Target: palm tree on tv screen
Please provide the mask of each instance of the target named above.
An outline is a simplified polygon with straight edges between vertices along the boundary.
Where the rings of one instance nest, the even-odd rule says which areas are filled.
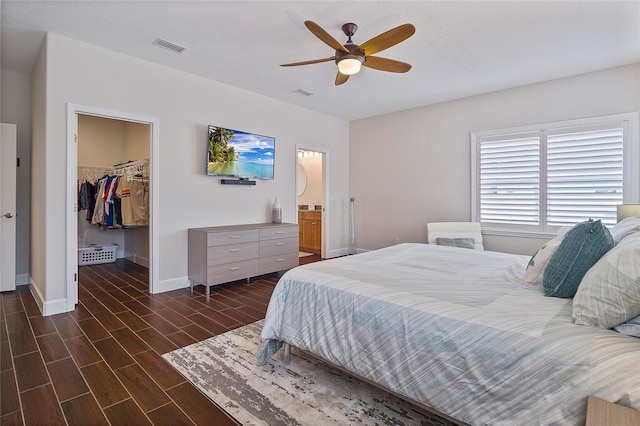
[[[209,162],[233,162],[237,157],[234,147],[229,145],[229,141],[233,137],[234,133],[233,131],[219,127],[214,127],[209,133]]]

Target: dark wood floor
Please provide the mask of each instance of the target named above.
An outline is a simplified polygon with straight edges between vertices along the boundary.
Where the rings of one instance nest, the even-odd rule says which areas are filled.
[[[264,318],[269,299],[280,275],[270,274],[253,279],[248,284],[244,280],[213,288],[208,298],[201,286],[153,295],[148,293],[148,270],[131,262],[119,259],[115,263],[79,267],[79,303],[73,312],[43,318],[27,286],[20,286],[17,291],[0,293],[0,425],[139,425],[144,424],[167,425],[224,425],[237,423],[176,372],[160,355],[173,350]],[[322,260],[315,255],[299,259],[301,264]]]

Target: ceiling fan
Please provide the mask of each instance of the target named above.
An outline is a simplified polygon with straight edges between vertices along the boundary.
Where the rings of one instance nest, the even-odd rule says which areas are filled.
[[[313,21],[304,21],[305,25],[316,37],[335,50],[335,55],[327,58],[291,63],[280,65],[284,67],[313,64],[331,61],[335,61],[338,67],[335,85],[339,85],[345,83],[351,75],[358,73],[362,66],[389,72],[404,73],[412,69],[410,64],[390,59],[371,55],[391,47],[411,37],[415,32],[415,27],[411,24],[404,24],[387,31],[359,45],[353,43],[351,38],[357,30],[358,26],[353,23],[347,23],[342,26],[342,30],[348,38],[347,42],[343,45]]]

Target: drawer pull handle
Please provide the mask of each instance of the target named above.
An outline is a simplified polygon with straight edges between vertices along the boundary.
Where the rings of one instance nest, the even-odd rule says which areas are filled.
[[[275,246],[282,246],[286,243],[281,242],[279,242],[275,244],[277,245]]]
[[[231,249],[228,251],[233,252],[238,252],[241,250],[239,249],[235,248],[237,249]]]
[[[283,234],[286,232],[282,231],[277,231],[276,234]]]
[[[232,267],[228,269],[231,271],[235,271],[240,269],[240,267]]]
[[[240,236],[234,235],[229,237],[231,239],[236,239],[240,238]]]
[[[277,259],[276,262],[281,262],[285,260],[284,258],[279,258],[281,259]]]

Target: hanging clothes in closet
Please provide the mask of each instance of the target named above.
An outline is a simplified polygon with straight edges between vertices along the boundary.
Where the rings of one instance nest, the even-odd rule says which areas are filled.
[[[122,223],[125,226],[148,226],[149,214],[149,180],[143,176],[134,175],[120,179],[116,192],[116,194],[120,201],[120,207]]]
[[[96,198],[96,204],[91,222],[93,224],[104,226],[110,229],[117,229],[122,228],[122,224],[118,222],[118,216],[115,192],[119,178],[117,175],[108,175],[101,180],[98,192]]]
[[[87,221],[91,221],[96,203],[96,196],[99,186],[99,178],[96,176],[101,176],[105,174],[105,169],[100,167],[95,167],[79,166],[78,169],[78,211],[87,210],[86,219]]]
[[[142,226],[149,226],[149,189],[148,160],[140,160],[119,164],[109,168],[104,176],[92,183],[87,180],[80,185],[78,205],[81,210],[87,209],[87,220],[91,223],[107,229],[117,229]]]

